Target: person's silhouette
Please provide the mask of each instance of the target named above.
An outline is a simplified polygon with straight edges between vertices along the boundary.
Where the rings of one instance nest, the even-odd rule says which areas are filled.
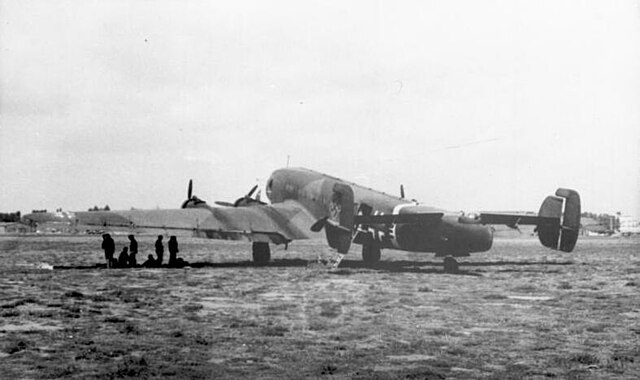
[[[129,266],[129,261],[128,248],[124,246],[118,258],[118,267],[121,268],[125,268]]]
[[[129,266],[132,267],[136,267],[137,265],[136,255],[138,252],[138,244],[134,236],[132,234],[127,236],[130,241],[129,248]]]
[[[152,268],[157,266],[154,258],[153,255],[149,254],[147,259],[142,265],[142,267],[148,268]]]
[[[176,240],[176,236],[171,236],[168,243],[168,249],[170,254],[169,259],[169,266],[174,268],[177,264],[177,253],[179,252],[177,238]]]
[[[107,264],[107,268],[109,268],[113,267],[112,263],[114,252],[115,254],[115,243],[113,239],[111,238],[110,234],[104,234],[102,235],[103,239],[102,246],[101,246],[105,253],[105,257]]]
[[[163,240],[163,236],[162,235],[158,235],[158,237],[155,243],[155,251],[157,256],[156,263],[157,267],[162,265],[163,258],[164,248],[162,240]]]

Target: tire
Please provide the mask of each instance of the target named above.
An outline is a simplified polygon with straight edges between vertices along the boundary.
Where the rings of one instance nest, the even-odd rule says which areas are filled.
[[[444,271],[445,273],[454,274],[458,273],[459,269],[459,267],[458,263],[453,256],[446,256],[444,259]]]
[[[364,263],[368,265],[373,265],[379,262],[381,257],[381,250],[378,246],[370,245],[363,245],[362,254],[362,258]]]
[[[268,243],[262,242],[254,242],[252,245],[252,254],[254,263],[261,265],[266,265],[270,260],[270,248]]]

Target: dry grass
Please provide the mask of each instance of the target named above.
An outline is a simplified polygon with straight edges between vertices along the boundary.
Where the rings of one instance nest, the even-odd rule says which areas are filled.
[[[532,239],[496,240],[492,252],[471,256],[461,266],[461,275],[444,275],[440,261],[429,255],[383,251],[386,262],[372,269],[362,265],[355,250],[338,271],[332,273],[310,263],[325,246],[316,242],[295,243],[286,252],[279,248],[273,253],[274,263],[266,268],[251,265],[248,244],[180,238],[181,255],[195,266],[190,269],[103,269],[99,237],[0,237],[0,377],[7,378],[322,378],[434,379],[443,378],[640,378],[640,239],[582,239],[574,255],[547,251]],[[153,249],[154,236],[140,236],[141,258]],[[54,270],[38,269],[43,262],[57,266]],[[116,236],[117,245],[125,245],[126,237]]]

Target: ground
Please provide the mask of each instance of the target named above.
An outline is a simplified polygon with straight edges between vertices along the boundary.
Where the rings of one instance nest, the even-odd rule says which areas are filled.
[[[250,244],[179,237],[181,256],[196,267],[181,269],[102,269],[101,237],[87,236],[0,237],[0,378],[331,378],[382,379],[555,378],[640,379],[640,238],[582,238],[573,254],[550,252],[533,239],[496,239],[492,250],[461,261],[461,275],[444,274],[440,260],[424,254],[383,251],[383,263],[371,269],[363,265],[355,247],[337,271],[331,272],[313,262],[318,253],[326,252],[322,242],[296,242],[287,249],[272,249],[273,264],[263,268],[250,263]],[[151,252],[155,236],[140,236],[140,262]],[[117,251],[126,244],[126,236],[116,236]]]

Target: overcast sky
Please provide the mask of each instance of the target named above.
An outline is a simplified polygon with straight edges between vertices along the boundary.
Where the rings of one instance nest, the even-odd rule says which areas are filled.
[[[188,178],[194,178],[194,193],[207,200],[233,200],[290,160],[292,166],[304,166],[396,194],[402,182],[409,197],[450,210],[537,210],[542,199],[560,186],[575,188],[582,194],[583,210],[640,215],[640,3],[636,1],[222,1],[0,1],[0,211],[46,209],[84,210],[94,205],[109,204],[113,209],[178,207],[185,197]]]

